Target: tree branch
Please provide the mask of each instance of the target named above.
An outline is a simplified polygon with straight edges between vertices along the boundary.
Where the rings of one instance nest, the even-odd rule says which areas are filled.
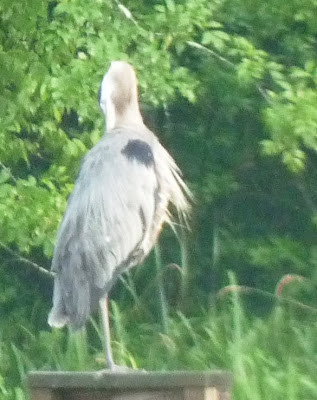
[[[213,50],[210,49],[196,42],[190,41],[185,42],[190,46],[198,49],[203,51],[216,58],[233,69],[236,69],[236,65],[230,61]],[[256,85],[255,85],[258,91],[265,100],[266,102],[271,103],[271,101],[269,97],[266,92],[258,82]]]
[[[47,270],[36,263],[22,256],[18,253],[14,251],[10,248],[0,241],[0,247],[2,247],[7,253],[11,255],[18,261],[23,263],[27,265],[38,272],[39,272],[48,277],[52,278],[56,275],[52,272]]]
[[[9,168],[6,166],[0,161],[0,165],[10,176],[10,177],[14,183],[17,183],[17,180],[13,175],[10,169],[11,168]]]
[[[190,46],[206,52],[215,57],[224,63],[233,68],[236,68],[235,64],[225,58],[214,51],[196,42],[190,41],[185,42]]]
[[[256,294],[272,299],[270,300],[275,300],[280,303],[289,304],[307,311],[310,312],[317,313],[317,309],[306,304],[299,302],[288,297],[284,297],[280,295],[274,294],[264,290],[252,287],[241,285],[229,285],[220,290],[216,295],[216,299],[222,299],[226,295],[233,292],[239,292],[245,294]]]
[[[120,10],[125,16],[128,19],[132,21],[135,25],[139,27],[139,23],[138,22],[134,17],[131,11],[118,0],[114,0]]]

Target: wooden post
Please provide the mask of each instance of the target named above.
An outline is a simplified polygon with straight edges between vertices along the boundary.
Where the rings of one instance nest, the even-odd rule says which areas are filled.
[[[31,372],[28,376],[28,382],[31,393],[32,400],[231,400],[232,376],[229,372],[215,371],[194,372],[184,371],[162,372],[147,372],[135,371],[124,373],[116,373],[104,370],[97,372]]]

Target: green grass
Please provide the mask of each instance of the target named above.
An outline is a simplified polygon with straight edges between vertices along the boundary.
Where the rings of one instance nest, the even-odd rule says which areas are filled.
[[[180,313],[168,318],[167,331],[163,333],[160,324],[144,322],[131,311],[121,311],[116,303],[112,303],[113,347],[117,363],[150,370],[173,370],[180,369],[189,370],[226,369],[233,372],[235,381],[233,399],[240,400],[317,399],[317,317],[308,313],[299,313],[283,305],[275,305],[269,315],[261,318],[250,316],[239,297],[238,292],[234,291],[220,304],[211,306],[210,310],[197,310],[196,317],[188,318]],[[87,330],[77,334],[58,330],[33,333],[20,326],[18,334],[19,340],[14,343],[0,337],[0,400],[24,400],[28,398],[23,383],[25,375],[29,369],[54,370],[91,370],[103,367],[102,334],[97,324],[93,322],[87,325]]]

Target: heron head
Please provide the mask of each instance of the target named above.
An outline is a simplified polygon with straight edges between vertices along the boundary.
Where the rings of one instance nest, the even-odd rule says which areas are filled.
[[[114,127],[120,120],[125,119],[125,123],[133,122],[134,119],[140,117],[138,102],[137,81],[135,72],[132,66],[126,62],[122,61],[112,61],[110,67],[102,81],[99,94],[99,100],[100,106],[106,118],[108,130]]]

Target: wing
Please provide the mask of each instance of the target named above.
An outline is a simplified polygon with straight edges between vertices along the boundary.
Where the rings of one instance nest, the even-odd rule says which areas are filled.
[[[56,273],[52,310],[49,317],[50,326],[61,326],[68,322],[75,327],[82,326],[99,299],[110,287],[118,274],[142,258],[140,245],[150,228],[155,210],[155,194],[157,187],[157,181],[152,150],[150,144],[143,141],[128,132],[118,132],[114,134],[108,134],[89,152],[85,158],[59,230],[51,269]]]

